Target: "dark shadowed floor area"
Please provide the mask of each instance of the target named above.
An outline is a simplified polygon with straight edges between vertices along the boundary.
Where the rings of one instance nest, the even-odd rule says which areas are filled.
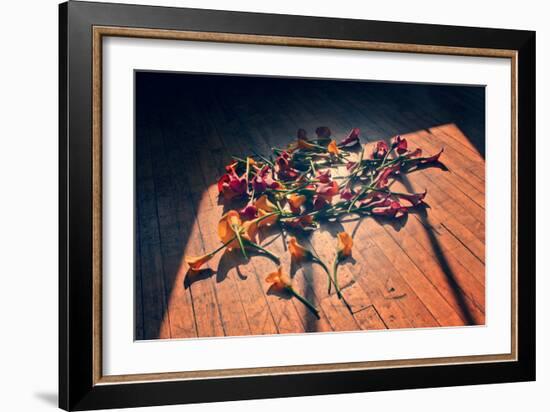
[[[176,338],[406,328],[485,324],[485,88],[346,81],[334,81],[136,72],[136,242],[135,339]],[[317,126],[329,126],[339,141],[354,127],[360,128],[363,143],[390,139],[398,133],[407,138],[411,146],[420,146],[427,155],[445,148],[442,165],[411,172],[394,183],[399,189],[417,192],[428,190],[427,205],[398,223],[372,218],[346,218],[343,222],[324,225],[306,241],[327,262],[333,261],[336,233],[345,229],[354,239],[353,258],[342,264],[339,273],[341,286],[350,306],[349,310],[336,295],[327,295],[327,279],[319,266],[306,264],[293,269],[296,288],[320,308],[320,319],[316,319],[301,303],[284,295],[271,293],[264,278],[276,268],[271,261],[257,256],[245,262],[238,252],[221,254],[209,263],[209,269],[189,277],[183,255],[200,255],[219,247],[216,228],[225,207],[218,200],[216,182],[233,155],[244,157],[253,153],[268,154],[273,146],[281,147],[295,139],[297,128],[305,128],[312,136]],[[278,255],[285,255],[285,242],[279,230],[263,233],[263,244]]]

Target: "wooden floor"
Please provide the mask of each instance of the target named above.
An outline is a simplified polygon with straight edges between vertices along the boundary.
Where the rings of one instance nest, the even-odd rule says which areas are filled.
[[[484,89],[371,83],[219,78],[138,73],[136,112],[136,339],[176,338],[426,327],[485,324],[485,234]],[[352,308],[351,313],[335,295],[327,296],[326,277],[318,266],[306,264],[295,268],[294,280],[298,290],[314,302],[320,310],[319,321],[299,302],[284,295],[270,294],[264,277],[276,268],[270,260],[256,256],[246,263],[237,252],[218,256],[208,265],[211,269],[186,278],[187,269],[182,260],[184,254],[200,255],[219,246],[215,227],[225,207],[218,202],[216,182],[232,155],[243,156],[255,152],[268,153],[271,146],[282,146],[291,141],[299,127],[312,132],[319,125],[329,126],[337,136],[342,136],[353,127],[360,127],[363,142],[389,139],[398,133],[406,136],[412,146],[420,146],[427,155],[444,147],[443,166],[410,173],[396,184],[416,192],[428,189],[427,206],[412,214],[400,224],[369,218],[358,220],[351,216],[343,222],[324,225],[308,241],[322,259],[332,263],[336,233],[344,229],[354,236],[353,258],[342,265],[339,272],[342,289]],[[288,270],[290,263],[280,231],[265,234],[263,241],[272,252],[284,256],[283,263]]]

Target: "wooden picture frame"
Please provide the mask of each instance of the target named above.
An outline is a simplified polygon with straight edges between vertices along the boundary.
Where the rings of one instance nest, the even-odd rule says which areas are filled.
[[[530,154],[535,152],[535,32],[523,31],[309,17],[82,2],[70,2],[60,5],[59,45],[60,129],[60,169],[59,376],[59,406],[67,410],[80,410],[311,395],[535,380],[535,161]],[[512,63],[512,105],[510,113],[512,136],[512,217],[512,274],[511,353],[494,355],[269,367],[107,376],[102,375],[102,206],[102,80],[102,39],[106,36],[306,47],[509,58]]]

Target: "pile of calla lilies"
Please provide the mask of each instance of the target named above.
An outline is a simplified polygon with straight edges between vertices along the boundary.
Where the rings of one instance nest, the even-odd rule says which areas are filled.
[[[259,244],[257,234],[263,228],[278,225],[282,230],[307,231],[316,230],[321,221],[335,221],[349,214],[364,216],[381,216],[392,219],[399,219],[406,215],[410,209],[422,204],[427,193],[404,193],[392,191],[390,187],[392,178],[420,167],[437,163],[443,150],[431,156],[423,157],[421,148],[410,149],[406,139],[396,135],[389,144],[384,141],[377,142],[370,153],[366,153],[366,147],[360,144],[360,131],[356,127],[338,143],[332,138],[331,130],[327,127],[318,127],[315,139],[308,139],[305,129],[298,129],[297,139],[285,148],[272,148],[273,154],[269,156],[255,154],[245,159],[233,157],[233,162],[227,166],[217,185],[220,197],[226,205],[242,204],[222,215],[218,225],[218,234],[221,244],[219,248],[203,256],[186,256],[185,260],[192,271],[197,271],[215,255],[222,250],[238,249],[247,260],[250,251],[265,255],[278,265],[278,269],[267,276],[266,281],[277,289],[286,290],[302,302],[318,317],[318,311],[314,305],[298,293],[293,287],[291,278],[280,265],[280,258]],[[333,285],[338,296],[347,304],[339,287],[337,273],[340,262],[351,255],[353,242],[351,236],[345,231],[337,234],[336,253],[331,270],[314,252],[299,244],[296,237],[289,236],[287,242],[292,259],[296,262],[307,260],[320,265],[327,275],[329,295]],[[344,175],[333,176],[333,172],[344,169]]]

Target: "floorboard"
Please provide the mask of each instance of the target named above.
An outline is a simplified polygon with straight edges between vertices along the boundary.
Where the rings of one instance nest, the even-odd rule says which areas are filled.
[[[331,82],[229,78],[222,77],[164,75],[139,73],[136,108],[136,230],[135,339],[210,337],[472,325],[485,324],[485,96],[482,88],[335,81]],[[275,227],[261,233],[262,243],[282,258],[282,266],[293,273],[296,289],[319,307],[319,320],[298,301],[271,289],[264,278],[277,267],[266,257],[254,256],[247,262],[238,251],[220,254],[210,261],[206,271],[191,275],[182,259],[186,255],[203,255],[219,246],[216,229],[218,220],[228,209],[218,198],[216,182],[233,155],[243,157],[254,153],[269,154],[271,147],[283,147],[295,138],[297,128],[306,128],[312,137],[317,126],[329,126],[335,136],[344,136],[353,126],[361,128],[363,144],[403,135],[412,147],[420,146],[427,156],[444,148],[442,166],[418,170],[396,179],[394,189],[418,192],[427,190],[426,207],[418,209],[401,222],[350,216],[340,222],[326,223],[311,236],[299,238],[330,266],[335,256],[336,234],[343,229],[354,236],[353,258],[341,263],[338,277],[347,305],[332,292],[329,296],[327,275],[317,263],[291,264],[286,248],[287,232]]]

